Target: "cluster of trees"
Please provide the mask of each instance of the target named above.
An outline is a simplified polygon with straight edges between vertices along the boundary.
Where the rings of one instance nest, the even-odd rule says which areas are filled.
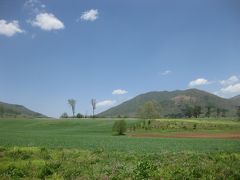
[[[226,117],[226,113],[229,111],[227,109],[210,106],[211,105],[204,107],[197,105],[192,106],[188,105],[184,105],[182,109],[181,107],[181,113],[179,113],[177,117],[195,118],[204,117],[211,118],[209,117],[215,116],[219,118],[220,117]],[[161,112],[161,105],[154,101],[148,101],[139,109],[138,113],[138,117],[142,118],[143,119],[155,119],[160,118]],[[240,121],[240,106],[238,106],[237,109],[237,116],[239,119]]]
[[[155,119],[160,118],[160,115],[161,107],[157,102],[153,101],[149,101],[145,103],[138,111],[138,116],[143,119]]]
[[[112,129],[114,135],[124,135],[127,129],[127,125],[125,120],[118,120],[114,122]]]
[[[204,108],[200,106],[197,105],[193,106],[186,105],[183,109],[182,107],[182,112],[184,116],[184,117],[193,118],[191,117],[198,118],[199,118],[201,114],[204,117],[210,118],[211,117],[213,113],[215,113],[217,117],[226,117],[226,114],[228,110],[221,108],[210,106],[204,107]]]
[[[61,118],[87,118],[91,116],[89,116],[85,115],[85,116],[80,113],[77,113],[77,115],[75,115],[76,105],[76,100],[74,99],[68,99],[68,104],[70,105],[72,112],[72,116],[69,116],[65,111],[61,116]],[[97,102],[96,99],[91,99],[92,112],[92,116],[91,117],[94,118],[95,116],[95,111],[97,106]]]

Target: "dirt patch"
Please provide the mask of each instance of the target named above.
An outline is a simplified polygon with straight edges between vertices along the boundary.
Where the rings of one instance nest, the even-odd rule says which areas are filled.
[[[134,137],[148,137],[165,138],[208,138],[225,139],[240,139],[240,133],[219,133],[215,134],[205,133],[179,133],[168,135],[159,134],[155,133],[156,134],[150,133],[140,133],[138,134],[132,134],[129,136]]]

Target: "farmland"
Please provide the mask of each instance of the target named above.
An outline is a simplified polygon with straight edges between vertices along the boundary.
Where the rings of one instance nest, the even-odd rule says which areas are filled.
[[[125,136],[112,136],[112,126],[116,119],[62,119],[58,120],[52,119],[0,119],[0,178],[24,177],[30,179],[35,178],[76,179],[74,178],[93,179],[141,179],[145,178],[158,179],[162,177],[166,179],[181,178],[205,178],[214,179],[215,177],[222,178],[231,177],[234,179],[240,178],[240,141],[238,136],[230,137],[204,137],[198,136],[199,134],[212,135],[223,135],[230,134],[239,135],[240,129],[240,123],[234,120],[200,119],[201,120],[191,119],[168,119],[152,120],[150,125],[144,126],[147,122],[136,119],[126,119],[128,130]],[[197,135],[193,137],[178,137],[179,134],[186,134]]]

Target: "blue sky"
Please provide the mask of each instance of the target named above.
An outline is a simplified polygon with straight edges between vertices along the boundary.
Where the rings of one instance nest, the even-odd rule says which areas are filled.
[[[77,112],[84,114],[91,114],[90,98],[96,98],[98,103],[97,112],[99,112],[144,92],[193,88],[202,89],[224,97],[230,97],[240,94],[240,1],[236,0],[145,0],[123,0],[119,1],[105,0],[98,1],[86,0],[75,0],[65,1],[53,0],[49,1],[31,0],[1,0],[0,7],[0,101],[25,105],[27,107],[50,116],[57,117],[65,111],[70,114],[71,110],[67,103],[67,99],[72,98],[77,100]]]

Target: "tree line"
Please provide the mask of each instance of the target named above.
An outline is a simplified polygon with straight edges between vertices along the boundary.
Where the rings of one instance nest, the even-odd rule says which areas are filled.
[[[203,117],[207,118],[214,117],[213,114],[216,114],[215,118],[216,116],[217,118],[224,117],[228,116],[226,115],[228,111],[227,109],[211,106],[208,106],[204,107],[197,105],[189,106],[191,105],[183,105],[183,107],[179,109],[181,109],[181,113],[177,114],[173,114],[169,115],[170,117],[181,118],[196,118]],[[161,117],[161,111],[162,109],[160,104],[159,104],[155,101],[148,101],[140,108],[139,108],[137,116],[140,118],[145,119],[156,119]],[[240,121],[240,106],[237,106],[236,109],[236,115]]]

